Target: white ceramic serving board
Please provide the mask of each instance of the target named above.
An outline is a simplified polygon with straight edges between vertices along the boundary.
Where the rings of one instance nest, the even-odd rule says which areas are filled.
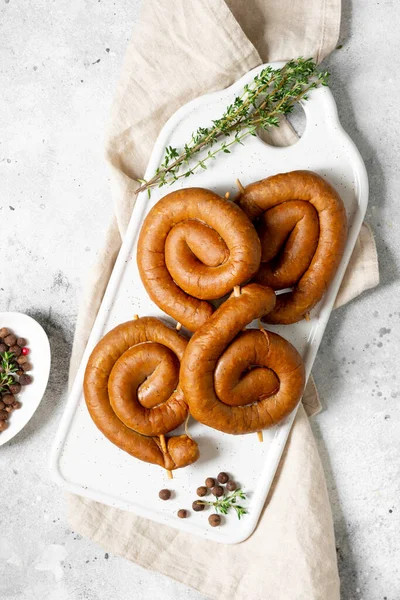
[[[121,251],[115,266],[54,443],[50,465],[54,479],[64,489],[206,538],[225,543],[237,543],[247,538],[255,529],[294,419],[294,413],[277,427],[264,431],[264,443],[259,443],[256,434],[232,437],[190,420],[189,431],[199,444],[201,457],[194,465],[175,471],[173,480],[169,481],[161,468],[137,460],[110,443],[93,424],[86,408],[82,392],[83,375],[89,354],[104,334],[120,323],[131,319],[134,314],[162,317],[168,322],[173,323],[148,297],[140,279],[136,262],[136,248],[138,236],[143,220],[149,210],[160,198],[173,189],[194,186],[206,187],[222,195],[229,191],[234,197],[236,177],[245,185],[273,174],[299,169],[311,169],[332,183],[345,202],[349,221],[348,241],[342,263],[328,293],[313,311],[311,321],[288,326],[270,327],[295,345],[305,361],[308,377],[341,281],[364,217],[368,196],[368,185],[365,167],[355,146],[341,127],[332,95],[328,88],[318,88],[304,105],[307,122],[304,134],[294,146],[278,148],[267,145],[257,137],[249,137],[243,146],[237,145],[230,154],[223,154],[205,170],[170,187],[153,190],[150,201],[145,191],[138,197]],[[154,148],[145,177],[149,179],[162,160],[166,145],[180,147],[199,126],[206,126],[221,115],[225,108],[262,67],[258,67],[227,89],[201,97],[189,103],[176,112],[162,129]],[[197,514],[191,510],[196,488],[209,476],[215,476],[222,470],[229,472],[248,494],[247,506],[248,514],[240,522],[234,513],[225,517],[223,526],[213,529],[208,524],[209,510]],[[172,499],[166,502],[159,499],[158,491],[165,486],[174,491]],[[179,508],[190,508],[191,516],[183,520],[176,517]]]
[[[5,431],[0,433],[0,446],[4,444],[10,440],[21,431],[24,426],[28,423],[38,407],[46,390],[49,376],[51,358],[49,341],[46,333],[39,323],[31,317],[25,314],[16,312],[2,312],[0,315],[0,327],[6,327],[19,337],[24,337],[27,341],[27,346],[30,350],[28,358],[33,367],[29,373],[33,379],[31,384],[22,387],[21,391],[17,396],[17,400],[21,402],[21,409],[12,412],[8,421],[9,425]]]

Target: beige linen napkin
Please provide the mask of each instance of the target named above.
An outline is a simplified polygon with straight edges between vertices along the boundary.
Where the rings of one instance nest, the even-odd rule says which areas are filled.
[[[179,106],[198,95],[228,86],[250,69],[265,61],[293,58],[299,55],[312,56],[320,60],[334,48],[338,37],[340,17],[340,0],[230,0],[226,2],[222,0],[147,0],[125,59],[113,109],[107,144],[107,160],[111,168],[111,184],[115,213],[104,247],[92,272],[78,320],[70,372],[72,381],[97,312],[135,202],[136,178],[143,175],[153,144],[162,125]],[[270,598],[274,600],[336,600],[340,597],[332,519],[324,476],[315,443],[304,408],[310,414],[319,409],[318,395],[311,381],[306,391],[258,527],[249,539],[239,545],[225,546],[198,538],[77,496],[69,496],[69,517],[74,530],[90,537],[107,549],[195,588],[208,598],[251,600]],[[336,303],[341,304],[378,283],[378,270],[373,237],[368,227],[364,225]],[[277,131],[277,145],[294,135],[288,125]]]

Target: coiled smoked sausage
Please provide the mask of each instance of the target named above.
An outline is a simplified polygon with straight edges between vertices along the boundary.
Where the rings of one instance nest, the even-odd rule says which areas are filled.
[[[231,292],[235,285],[241,285],[256,273],[259,267],[261,254],[260,242],[253,226],[242,210],[232,202],[208,190],[199,188],[189,188],[173,192],[164,197],[151,209],[144,222],[138,241],[137,259],[140,275],[149,296],[160,308],[193,332],[204,324],[214,309],[208,300],[218,299]]]
[[[317,304],[327,290],[339,266],[345,246],[347,230],[346,212],[341,198],[331,185],[320,176],[310,171],[295,171],[276,175],[248,185],[239,196],[238,204],[256,225],[261,241],[262,250],[261,267],[253,280],[277,290],[291,287],[292,291],[278,296],[275,308],[262,319],[267,323],[288,324],[296,322],[307,316],[308,312]]]

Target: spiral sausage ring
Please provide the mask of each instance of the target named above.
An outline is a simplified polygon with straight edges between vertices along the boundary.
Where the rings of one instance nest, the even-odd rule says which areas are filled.
[[[137,260],[141,278],[149,296],[162,310],[193,332],[205,323],[214,310],[208,301],[222,297],[254,275],[259,268],[261,253],[260,243],[256,231],[247,217],[235,204],[205,189],[189,188],[173,192],[164,197],[151,209],[144,222],[138,242]]]
[[[186,339],[156,318],[147,317],[121,324],[108,333],[95,347],[89,359],[84,376],[84,395],[89,412],[95,424],[109,440],[130,454],[144,461],[160,465],[169,470],[188,465],[198,459],[198,445],[186,435],[167,438],[165,448],[157,436],[163,436],[183,423],[188,413],[188,408],[179,384],[179,368],[187,343]]]
[[[276,290],[292,287],[292,292],[278,295],[275,309],[263,318],[266,323],[287,324],[296,322],[304,318],[323,296],[332,280],[340,263],[346,242],[347,224],[345,209],[342,200],[332,186],[315,173],[307,171],[294,171],[273,176],[247,186],[239,197],[238,204],[255,224],[260,237],[262,250],[261,266],[254,280]]]
[[[188,401],[191,414],[201,423],[230,434],[243,434],[257,431],[277,424],[293,410],[301,398],[305,383],[305,372],[301,357],[292,345],[277,334],[257,329],[240,330],[254,319],[270,312],[275,304],[275,295],[272,289],[255,284],[250,284],[242,288],[240,297],[232,297],[219,307],[209,319],[193,336],[189,342],[181,364],[180,383]]]

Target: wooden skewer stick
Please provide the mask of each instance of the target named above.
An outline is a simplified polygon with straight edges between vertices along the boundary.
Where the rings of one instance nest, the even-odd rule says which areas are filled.
[[[136,313],[133,317],[133,320],[138,320],[139,318],[139,317]]]
[[[185,428],[185,434],[186,434],[188,438],[192,439],[188,431],[188,424],[190,417],[190,412],[188,412],[187,417],[186,417],[184,426]]]
[[[173,475],[172,471],[168,470],[167,471],[167,475],[168,479],[173,479]]]
[[[161,445],[161,446],[163,453],[167,453],[167,447],[165,439],[165,437],[163,434],[159,436],[160,441]]]
[[[257,432],[258,441],[262,443],[263,441],[263,433],[261,430]],[[266,334],[261,322],[261,321],[260,317],[257,321],[258,328],[264,333]]]
[[[241,293],[240,288],[240,286],[236,285],[236,287],[235,285],[233,289],[234,295],[235,297],[239,297]]]
[[[177,322],[176,329],[178,331],[180,331],[182,327],[182,324],[179,322]]]
[[[304,317],[307,322],[309,322],[311,320],[310,313],[308,312],[306,313],[305,313]]]
[[[236,184],[238,188],[240,193],[243,194],[245,190],[242,184],[239,179],[236,179]]]

